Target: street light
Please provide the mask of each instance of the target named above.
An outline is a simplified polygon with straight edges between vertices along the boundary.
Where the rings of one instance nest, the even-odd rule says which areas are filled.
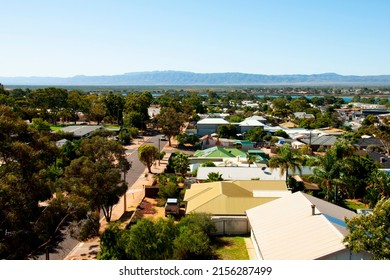
[[[160,167],[160,140],[162,139],[158,138],[158,164]]]

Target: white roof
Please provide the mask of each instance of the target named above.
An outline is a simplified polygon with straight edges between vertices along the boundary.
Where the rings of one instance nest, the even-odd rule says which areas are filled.
[[[205,180],[208,178],[208,174],[212,172],[219,172],[224,180],[251,180],[257,178],[261,180],[285,180],[285,175],[280,177],[280,172],[278,168],[272,171],[268,168],[262,169],[251,163],[251,167],[248,167],[248,163],[247,166],[228,167],[205,167],[199,166],[197,173],[197,180]]]
[[[204,119],[203,119],[197,122],[197,124],[228,124],[230,123],[222,118],[206,118]]]
[[[265,125],[259,121],[254,119],[246,119],[238,124],[240,125],[238,126],[260,126],[264,127]]]
[[[265,117],[255,115],[250,117],[249,117],[244,120],[254,120],[261,121],[265,121],[268,119],[263,118]]]
[[[167,203],[178,203],[178,199],[176,198],[168,198],[167,201]]]
[[[291,195],[283,197],[246,211],[252,229],[252,233],[262,256],[263,260],[304,260],[317,259],[339,251],[345,249],[343,241],[346,230],[344,220],[345,217],[351,218],[357,214],[353,212],[301,192],[296,192]],[[312,205],[315,205],[315,215],[312,214]]]

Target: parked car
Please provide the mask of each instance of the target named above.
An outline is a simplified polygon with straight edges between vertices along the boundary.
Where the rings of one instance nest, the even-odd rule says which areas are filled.
[[[165,216],[171,215],[176,216],[178,216],[180,212],[180,206],[177,198],[168,198],[166,203],[165,206]]]
[[[160,138],[161,141],[168,141],[168,138],[164,135],[163,134]]]

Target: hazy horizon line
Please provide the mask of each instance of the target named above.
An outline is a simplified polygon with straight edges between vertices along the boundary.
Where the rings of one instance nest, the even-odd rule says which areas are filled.
[[[75,74],[67,76],[45,75],[20,75],[8,76],[0,75],[1,78],[60,78],[67,79],[65,78],[85,77],[118,76],[130,74],[145,73],[168,72],[184,73],[199,74],[237,74],[252,75],[275,76],[295,76],[300,75],[304,76],[319,75],[329,75],[348,76],[361,77],[384,76],[390,76],[390,74],[342,74],[335,72],[306,73],[301,73],[279,74],[268,74],[249,72],[232,71],[208,72],[197,72],[185,70],[143,70],[139,71],[133,71],[115,74]]]

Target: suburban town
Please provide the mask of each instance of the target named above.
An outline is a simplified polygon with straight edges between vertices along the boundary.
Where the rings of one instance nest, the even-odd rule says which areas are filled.
[[[389,259],[390,171],[390,109],[389,88],[323,88],[319,87],[279,88],[206,88],[121,90],[111,89],[106,90],[70,89],[59,87],[9,88],[0,84],[0,258],[15,260],[242,260],[376,260]]]

